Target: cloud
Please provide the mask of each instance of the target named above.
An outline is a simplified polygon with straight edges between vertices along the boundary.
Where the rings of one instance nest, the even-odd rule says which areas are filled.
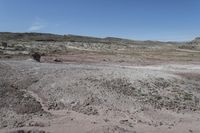
[[[38,31],[46,27],[46,23],[44,22],[45,21],[39,18],[37,16],[34,21],[30,27],[27,29],[30,31]]]
[[[43,29],[45,26],[39,23],[36,23],[34,24],[29,27],[29,31],[35,31]]]

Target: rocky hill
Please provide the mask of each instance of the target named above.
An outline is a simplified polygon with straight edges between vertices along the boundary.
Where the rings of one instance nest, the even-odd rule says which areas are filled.
[[[200,37],[198,37],[194,39],[191,43],[194,45],[200,45]]]
[[[179,48],[184,49],[196,50],[200,50],[200,37],[195,38],[194,40],[187,42],[186,41],[183,45],[179,46]]]
[[[169,42],[151,41],[138,41],[127,39],[112,37],[101,38],[85,36],[73,35],[70,34],[66,35],[61,35],[46,33],[18,33],[4,32],[0,32],[0,41],[9,41],[13,40],[18,41],[47,41],[68,42],[80,42],[97,43],[113,43],[130,44],[159,44],[176,43],[174,42]]]
[[[167,42],[151,41],[137,41],[126,39],[112,37],[100,38],[84,36],[72,35],[60,35],[45,33],[16,33],[4,32],[0,32],[0,54],[4,54],[13,55],[20,54],[27,55],[33,52],[38,52],[47,54],[62,53],[66,53],[72,50],[81,51],[88,51],[109,52],[113,53],[117,52],[122,52],[126,53],[132,49],[150,49],[159,47],[164,45],[165,44],[174,44],[172,43]]]

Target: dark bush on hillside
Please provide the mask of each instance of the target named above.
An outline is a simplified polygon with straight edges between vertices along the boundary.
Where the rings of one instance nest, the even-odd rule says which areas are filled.
[[[39,53],[36,53],[32,54],[33,59],[37,61],[38,62],[40,62],[41,56]]]
[[[2,45],[5,49],[7,46],[7,42],[2,42]]]

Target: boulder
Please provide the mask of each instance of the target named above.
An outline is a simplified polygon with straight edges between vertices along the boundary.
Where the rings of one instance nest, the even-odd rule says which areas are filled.
[[[41,54],[37,53],[33,53],[32,55],[33,59],[37,61],[38,62],[40,62],[41,56]]]

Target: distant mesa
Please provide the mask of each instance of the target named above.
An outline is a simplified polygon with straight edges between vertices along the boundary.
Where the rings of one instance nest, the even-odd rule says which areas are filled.
[[[102,38],[86,36],[74,35],[69,34],[67,35],[62,35],[47,33],[36,33],[32,32],[28,33],[20,33],[4,32],[0,32],[0,41],[2,42],[11,41],[9,40],[26,41],[38,41],[57,42],[77,42],[96,43],[105,43],[109,44],[113,43],[128,44],[150,44],[148,45],[155,44],[181,44],[186,42],[178,42],[168,41],[169,42],[153,41],[149,40],[143,41],[127,39],[114,37],[108,37]],[[191,41],[187,42],[187,43],[191,44],[192,43],[200,44],[200,37],[198,37]]]

